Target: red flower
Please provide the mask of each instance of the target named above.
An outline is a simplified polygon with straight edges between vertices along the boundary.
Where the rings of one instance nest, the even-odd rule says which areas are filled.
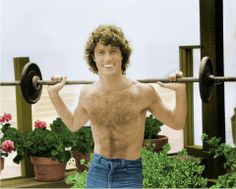
[[[10,121],[12,119],[12,115],[8,113],[4,113],[4,115],[6,122]]]
[[[37,128],[46,128],[46,122],[38,120],[36,122],[35,120],[34,127]]]
[[[11,153],[13,151],[14,147],[14,142],[10,140],[6,140],[2,143],[1,148],[2,150],[8,153]]]
[[[3,123],[8,122],[12,119],[12,115],[8,113],[4,113],[4,115],[0,117],[0,123]]]

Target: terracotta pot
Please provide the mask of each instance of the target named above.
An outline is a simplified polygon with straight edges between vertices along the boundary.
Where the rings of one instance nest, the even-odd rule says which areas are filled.
[[[153,150],[156,152],[160,152],[163,148],[164,145],[168,143],[168,137],[163,135],[158,135],[157,138],[153,139],[144,139],[143,145],[145,148],[145,146],[149,147],[147,146],[152,145],[154,144],[155,146]]]
[[[78,172],[83,172],[83,171],[88,169],[88,167],[86,166],[90,159],[90,154],[83,154],[78,151],[72,151],[73,157],[75,158],[76,166]],[[82,164],[81,165],[81,160],[83,159],[86,161]]]
[[[51,158],[39,157],[30,157],[31,163],[33,164],[35,175],[35,179],[39,181],[56,181],[64,179],[65,175],[65,171],[66,163],[63,162],[63,163],[56,160],[52,160]]]
[[[0,164],[1,162],[0,167],[1,167],[0,171],[0,173],[2,169],[3,171],[4,167],[4,158],[1,157],[1,161]]]

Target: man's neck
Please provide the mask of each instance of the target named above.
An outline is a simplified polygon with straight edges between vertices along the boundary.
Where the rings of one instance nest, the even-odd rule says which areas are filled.
[[[125,76],[121,74],[121,75],[104,76],[101,76],[99,77],[100,81],[100,86],[103,91],[107,91],[107,92],[120,90],[124,89],[127,83],[124,81],[126,80]]]

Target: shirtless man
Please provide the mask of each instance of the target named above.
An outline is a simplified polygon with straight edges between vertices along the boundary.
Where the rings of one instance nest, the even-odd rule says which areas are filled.
[[[73,114],[69,110],[58,93],[65,85],[66,77],[52,77],[52,81],[58,81],[57,84],[48,87],[48,92],[51,100],[58,114],[71,131],[78,131],[89,119],[92,124],[92,132],[95,145],[94,148],[94,158],[88,173],[87,180],[87,188],[142,188],[142,167],[140,153],[142,146],[144,134],[145,118],[147,111],[151,112],[156,118],[170,127],[177,130],[183,129],[185,122],[187,110],[186,109],[186,95],[185,84],[170,84],[158,83],[162,86],[174,90],[176,94],[176,105],[173,110],[167,107],[153,87],[149,84],[142,83],[128,79],[124,74],[129,63],[129,58],[131,53],[131,49],[129,43],[125,38],[121,29],[115,26],[109,25],[102,25],[97,28],[91,34],[86,44],[85,57],[91,71],[99,75],[99,79],[92,84],[82,88],[80,94],[79,102]],[[170,75],[170,80],[175,80],[182,75],[181,71]]]

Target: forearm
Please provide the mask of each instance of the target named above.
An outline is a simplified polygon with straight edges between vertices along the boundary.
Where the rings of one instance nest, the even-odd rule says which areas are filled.
[[[176,93],[176,105],[173,112],[173,120],[174,128],[178,130],[179,130],[184,128],[187,114],[187,106],[186,91],[184,87],[183,89],[177,90]]]
[[[48,93],[51,101],[55,108],[58,115],[62,120],[67,127],[71,130],[73,130],[73,115],[72,113],[65,104],[61,97],[60,96],[58,92],[54,92],[49,90]]]

